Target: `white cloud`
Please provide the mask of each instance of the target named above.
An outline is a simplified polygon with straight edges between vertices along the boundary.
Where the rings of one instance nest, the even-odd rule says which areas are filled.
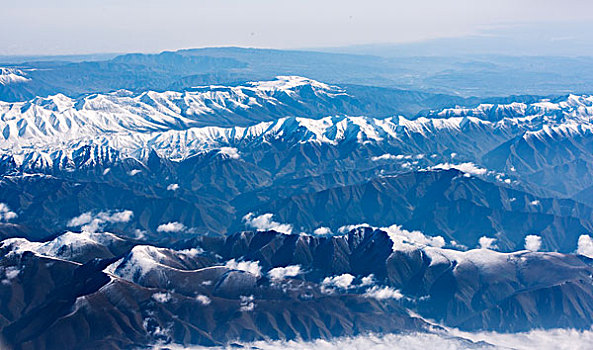
[[[538,251],[541,249],[542,241],[541,237],[537,235],[527,235],[525,238],[525,249],[532,251]]]
[[[590,349],[593,342],[593,330],[587,330],[581,331],[573,329],[551,329],[549,330],[533,330],[528,332],[514,333],[479,332],[471,333],[452,330],[452,335],[462,337],[476,342],[483,341],[494,345],[498,348],[525,350],[535,349],[546,350],[581,350]]]
[[[362,278],[361,281],[361,286],[369,286],[374,284],[375,282],[375,278],[373,274],[371,274],[367,276]]]
[[[91,212],[86,212],[72,219],[66,224],[70,227],[76,227],[81,226],[85,224],[87,224],[91,222],[93,218]]]
[[[157,228],[157,232],[163,232],[167,233],[176,232],[185,232],[187,229],[187,227],[181,223],[177,222],[170,222],[168,223],[159,225]]]
[[[300,274],[301,273],[301,269],[300,265],[289,265],[291,266],[273,268],[268,272],[268,276],[273,280],[281,280],[287,277],[294,277]]]
[[[481,249],[491,249],[489,250],[497,249],[497,248],[496,244],[495,246],[496,238],[492,238],[484,236],[483,236],[479,238],[479,245]]]
[[[461,350],[470,347],[467,341],[461,338],[469,339],[475,342],[483,341],[488,344],[481,345],[477,344],[470,348],[483,349],[498,348],[524,350],[538,349],[543,350],[581,350],[590,349],[593,342],[593,331],[589,330],[582,331],[571,329],[553,329],[549,330],[536,330],[520,333],[470,332],[463,332],[455,330],[448,332],[439,332],[432,333],[424,332],[396,334],[368,334],[351,337],[337,337],[330,340],[321,339],[312,341],[293,340],[289,341],[259,341],[247,343],[237,343],[247,349],[276,350],[307,350],[311,349],[328,350],[390,350],[394,349],[417,350],[433,349],[438,345],[438,349]],[[192,346],[192,350],[219,350],[228,349],[225,347],[206,347]],[[174,350],[189,349],[181,345],[168,344],[167,348]]]
[[[170,184],[167,186],[167,190],[172,191],[177,191],[175,190],[179,189],[179,185],[176,183],[172,183],[174,184]]]
[[[439,236],[434,237],[425,235],[419,231],[409,231],[404,229],[399,225],[391,225],[393,226],[381,228],[382,230],[386,231],[393,242],[393,250],[404,250],[414,246],[430,246],[440,248],[445,245],[445,241],[443,237]]]
[[[184,254],[194,258],[204,253],[204,251],[202,248],[198,247],[199,248],[192,248],[180,250],[178,250],[178,253]]]
[[[322,290],[323,292],[324,288],[330,287],[335,287],[343,289],[346,289],[350,287],[355,277],[351,275],[346,273],[341,275],[329,277],[324,278],[324,279],[321,284],[322,286]]]
[[[13,279],[17,277],[20,273],[20,269],[14,266],[9,266],[4,269],[5,278],[1,282],[2,284],[9,285]]]
[[[0,222],[5,221],[9,221],[16,218],[18,216],[15,212],[11,211],[7,204],[3,203],[0,203]]]
[[[166,303],[170,301],[172,297],[170,293],[159,292],[152,295],[152,298],[156,301],[160,303]]]
[[[313,234],[318,235],[328,235],[332,234],[330,228],[326,227],[319,227],[313,231]]]
[[[588,235],[581,235],[578,240],[577,254],[585,256],[591,258],[593,258],[593,239]]]
[[[437,343],[440,349],[455,350],[467,349],[467,342],[449,336],[430,333],[408,333],[404,334],[388,334],[382,335],[372,334],[368,334],[351,337],[338,337],[328,340],[324,339],[320,339],[312,341],[294,340],[286,341],[259,341],[248,343],[237,343],[242,347],[249,349],[274,350],[309,350],[313,349],[320,350],[391,350],[395,349],[416,350],[420,350],[433,349]],[[181,345],[168,344],[167,347],[173,350],[188,349],[197,350],[218,350],[229,349],[226,347],[196,347],[186,348]]]
[[[134,170],[130,170],[128,173],[129,176],[134,176],[142,172],[142,170],[136,169],[132,169]]]
[[[135,229],[134,234],[135,234],[135,238],[140,239],[140,240],[145,238],[147,231],[138,229]]]
[[[211,303],[211,299],[208,297],[204,295],[199,294],[196,296],[196,300],[200,303],[205,306],[209,305]]]
[[[393,243],[393,250],[406,250],[415,247],[419,247],[428,246],[440,248],[444,246],[446,243],[444,238],[440,236],[427,236],[419,231],[410,231],[403,229],[401,225],[392,225],[388,227],[379,227],[388,234]],[[365,228],[378,229],[366,223],[362,224],[341,226],[337,231],[341,234],[345,234],[357,228]]]
[[[5,275],[7,279],[11,280],[15,278],[20,274],[20,270],[16,267],[12,266],[10,266],[5,269]]]
[[[371,158],[372,161],[389,160],[399,160],[403,158],[403,156],[401,155],[394,155],[386,153],[380,156],[375,156]]]
[[[400,300],[403,296],[399,291],[394,289],[387,286],[383,287],[373,286],[365,292],[364,296],[368,298],[372,298],[380,300],[387,299],[393,299]]]
[[[116,212],[110,215],[106,213],[102,212],[103,213],[99,213],[98,217],[108,222],[115,223],[122,223],[129,222],[133,216],[133,212],[129,210],[126,210],[122,211]]]
[[[338,228],[338,232],[341,234],[345,234],[355,229],[360,228],[374,228],[374,227],[366,223],[361,223],[363,224],[349,225],[345,225]]]
[[[533,206],[537,206],[541,204],[542,203],[538,200],[534,200],[529,203],[529,204]]]
[[[134,215],[132,211],[127,210],[113,212],[107,211],[102,211],[94,215],[90,212],[86,212],[78,216],[71,219],[66,225],[70,227],[81,227],[81,231],[93,233],[103,228],[106,224],[113,223],[122,223],[129,222]]]
[[[254,228],[259,231],[264,231],[271,230],[282,233],[288,234],[292,233],[292,225],[288,224],[282,224],[272,220],[273,214],[269,213],[263,214],[259,216],[255,216],[253,213],[249,213],[243,217],[243,220],[247,226]]]
[[[237,149],[238,148],[230,147],[221,147],[218,153],[226,156],[232,159],[239,159],[240,157],[240,155]]]
[[[226,262],[225,267],[235,270],[239,270],[243,271],[248,272],[259,278],[261,275],[261,267],[258,261],[245,261],[237,262],[234,258]]]
[[[455,241],[451,241],[451,245],[455,248],[459,250],[467,250],[467,246],[466,246]]]
[[[457,164],[445,163],[439,164],[435,166],[431,167],[431,169],[440,169],[444,170],[455,169],[469,174],[478,175],[483,175],[487,173],[487,169],[482,168],[477,166],[473,163],[469,162]]]

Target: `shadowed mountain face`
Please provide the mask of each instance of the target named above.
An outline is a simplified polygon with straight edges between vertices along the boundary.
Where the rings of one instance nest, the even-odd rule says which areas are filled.
[[[489,183],[474,177],[468,177],[458,170],[413,172],[395,176],[378,178],[368,182],[278,200],[264,205],[260,211],[274,213],[281,222],[293,222],[308,233],[321,226],[329,227],[335,232],[341,227],[357,221],[380,227],[398,223],[408,228],[418,230],[434,236],[440,235],[469,247],[477,247],[479,238],[485,235],[498,238],[498,248],[507,251],[517,250],[523,248],[525,234],[540,234],[549,250],[571,251],[575,249],[579,234],[593,230],[592,212],[590,207],[571,200],[553,199],[537,199],[538,204],[531,204],[536,200],[527,193]]]
[[[281,234],[274,232],[242,232],[223,238],[199,237],[167,248],[144,245],[105,233],[69,233],[44,243],[34,243],[21,239],[4,240],[0,244],[2,280],[0,294],[5,302],[0,326],[5,346],[17,348],[47,349],[88,347],[105,349],[144,346],[162,342],[201,345],[225,344],[230,341],[248,341],[264,339],[317,339],[371,332],[439,331],[420,317],[410,316],[409,309],[429,318],[466,330],[522,331],[535,327],[566,327],[587,328],[591,323],[591,269],[589,262],[575,256],[550,253],[519,252],[508,254],[482,249],[464,252],[399,242],[398,233],[359,227],[342,236],[320,237]],[[111,258],[98,253],[97,246],[112,254]]]
[[[523,248],[525,236],[532,234],[542,236],[543,249],[570,252],[576,250],[578,236],[593,229],[592,209],[586,205],[567,199],[540,198],[529,193],[494,184],[475,177],[469,177],[457,170],[435,170],[409,173],[366,180],[359,175],[344,179],[354,184],[303,194],[289,195],[302,189],[292,184],[280,185],[275,189],[235,196],[229,193],[234,187],[213,188],[209,194],[205,188],[196,189],[196,194],[169,190],[147,181],[144,188],[112,183],[64,180],[43,176],[5,179],[0,185],[2,192],[0,200],[14,207],[20,202],[19,218],[2,226],[5,236],[25,236],[37,239],[48,237],[67,229],[71,219],[85,212],[98,213],[98,209],[116,211],[126,209],[134,213],[128,222],[112,222],[109,227],[123,234],[134,237],[137,229],[143,230],[152,240],[169,241],[205,232],[228,232],[244,226],[242,218],[250,212],[274,214],[275,220],[291,223],[297,231],[312,232],[319,227],[327,227],[335,233],[340,227],[356,223],[366,223],[379,227],[399,224],[410,230],[417,230],[471,247],[476,247],[481,236],[495,237],[500,250],[511,251]],[[157,232],[158,225],[181,221],[189,229],[171,232]],[[328,185],[325,180],[307,179],[309,186],[323,188]],[[242,174],[224,176],[239,178]]]

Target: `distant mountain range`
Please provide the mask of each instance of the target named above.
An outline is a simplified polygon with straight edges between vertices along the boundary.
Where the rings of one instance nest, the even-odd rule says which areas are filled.
[[[249,81],[268,80],[280,75],[300,75],[332,84],[383,87],[467,97],[475,96],[482,97],[517,95],[562,95],[570,93],[590,93],[593,89],[592,57],[522,56],[515,57],[491,55],[458,55],[427,53],[401,57],[304,51],[259,49],[227,47],[183,50],[156,54],[127,54],[116,56],[91,56],[87,58],[74,57],[69,61],[64,57],[50,60],[46,57],[32,58],[30,62],[22,59],[0,59],[0,68],[18,70],[27,81],[5,84],[0,77],[0,101],[26,101],[38,96],[44,97],[60,93],[75,98],[83,94],[112,92],[121,89],[142,92],[147,90],[164,91],[173,90],[180,91],[197,86],[215,84],[235,85]]]

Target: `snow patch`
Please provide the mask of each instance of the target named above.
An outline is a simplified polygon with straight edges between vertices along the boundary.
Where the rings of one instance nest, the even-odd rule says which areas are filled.
[[[221,147],[218,153],[232,159],[239,159],[240,157],[240,155],[238,149],[233,147]]]
[[[254,297],[255,296],[252,295],[248,296],[240,296],[240,311],[243,312],[248,312],[253,311],[255,307]]]
[[[169,302],[172,298],[171,294],[167,292],[160,292],[152,295],[152,298],[156,301],[160,303],[165,303]]]

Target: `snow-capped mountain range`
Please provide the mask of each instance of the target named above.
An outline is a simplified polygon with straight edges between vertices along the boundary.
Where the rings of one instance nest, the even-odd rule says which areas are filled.
[[[333,86],[298,76],[280,76],[273,80],[229,86],[204,86],[178,91],[119,91],[73,97],[60,94],[19,102],[0,102],[0,297],[13,307],[0,307],[0,344],[23,344],[36,348],[78,347],[121,348],[172,342],[187,345],[223,345],[236,341],[333,338],[368,332],[432,332],[449,326],[464,330],[525,331],[535,328],[569,327],[588,330],[593,322],[592,281],[593,233],[593,95],[570,95],[555,98],[511,97],[500,103],[453,104],[412,114],[385,113],[398,110],[362,94],[379,90]],[[17,84],[27,73],[2,69],[2,84]],[[425,95],[402,93],[417,107],[428,106]],[[56,341],[53,334],[70,334]]]
[[[590,120],[593,115],[593,96],[570,96],[554,101],[544,100],[534,103],[513,103],[505,105],[481,104],[474,108],[451,108],[430,112],[425,116],[395,116],[379,119],[368,116],[350,116],[344,113],[334,116],[309,118],[309,110],[314,109],[317,103],[336,106],[355,99],[339,88],[300,77],[278,77],[275,81],[256,82],[234,87],[213,86],[196,88],[186,92],[145,92],[137,95],[126,91],[87,96],[75,99],[60,95],[14,103],[0,102],[0,151],[5,156],[11,156],[19,167],[34,169],[72,163],[73,155],[83,146],[93,146],[97,157],[117,151],[121,157],[131,157],[143,160],[152,149],[171,159],[182,159],[214,149],[233,147],[241,150],[276,141],[338,145],[345,142],[369,143],[410,153],[432,153],[448,147],[452,152],[462,144],[469,145],[472,155],[481,155],[518,135],[526,139],[564,138],[589,135],[593,129]],[[228,127],[220,126],[244,119],[252,118],[251,125]]]

